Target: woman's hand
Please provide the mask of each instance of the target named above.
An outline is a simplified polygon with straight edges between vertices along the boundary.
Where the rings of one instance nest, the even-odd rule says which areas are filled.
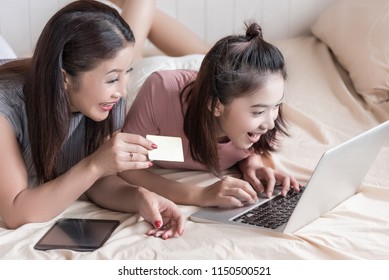
[[[155,144],[149,140],[139,135],[117,132],[90,156],[93,160],[94,164],[98,167],[103,177],[104,176],[112,175],[119,172],[131,169],[143,169],[148,168],[153,165],[148,159],[148,151],[156,148]]]
[[[267,158],[267,164],[260,155],[255,154],[243,160],[239,164],[240,170],[242,171],[244,180],[251,184],[251,185],[258,193],[262,193],[266,191],[266,195],[269,197],[273,194],[275,186],[281,185],[282,189],[281,194],[285,196],[291,187],[297,192],[299,191],[299,183],[295,178],[275,169],[272,161]]]
[[[239,207],[243,206],[247,204],[253,204],[257,199],[257,195],[254,189],[250,185],[249,183],[240,179],[226,176],[220,180],[213,184],[202,189],[202,192],[199,200],[201,201],[200,204],[204,207],[212,206],[216,206],[224,208],[235,207]]]
[[[165,239],[171,238],[177,234],[181,236],[183,234],[185,221],[185,217],[178,208],[178,206],[171,201],[165,198],[147,190],[143,188],[139,188],[139,193],[137,201],[138,205],[138,212],[143,218],[154,226],[154,229],[149,230],[147,234]]]

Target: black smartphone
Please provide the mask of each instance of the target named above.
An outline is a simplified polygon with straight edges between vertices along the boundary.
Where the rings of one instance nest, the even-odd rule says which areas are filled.
[[[112,233],[120,223],[118,220],[96,219],[63,218],[56,221],[55,223],[35,245],[34,249],[40,250],[61,249],[67,249],[77,251],[93,251],[101,247],[105,243]]]

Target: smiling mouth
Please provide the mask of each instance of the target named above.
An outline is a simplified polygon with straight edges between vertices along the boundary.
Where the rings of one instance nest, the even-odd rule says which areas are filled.
[[[102,103],[101,105],[104,110],[108,111],[112,109],[117,102],[112,102],[110,103]]]
[[[254,137],[259,135],[259,136],[263,134],[261,133],[255,133],[250,132],[246,133],[251,137]]]
[[[248,132],[247,135],[248,135],[250,140],[251,140],[251,142],[255,143],[255,142],[259,141],[260,138],[263,133],[258,133]]]

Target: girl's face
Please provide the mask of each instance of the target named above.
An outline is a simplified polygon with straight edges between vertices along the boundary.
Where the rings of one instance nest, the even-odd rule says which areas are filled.
[[[226,139],[231,141],[238,147],[242,149],[248,149],[260,139],[261,135],[274,128],[275,120],[278,116],[279,108],[284,95],[284,88],[285,84],[282,75],[272,74],[267,79],[264,86],[252,94],[234,99],[230,104],[226,105],[218,103],[215,114],[218,119],[219,131],[218,135],[220,142]]]
[[[133,46],[122,48],[113,59],[105,60],[98,64],[98,66],[89,71],[81,73],[76,83],[72,77],[65,73],[65,88],[68,94],[72,113],[79,112],[98,122],[107,118],[111,109],[119,102],[120,98],[125,97],[127,93],[127,84],[133,56]]]

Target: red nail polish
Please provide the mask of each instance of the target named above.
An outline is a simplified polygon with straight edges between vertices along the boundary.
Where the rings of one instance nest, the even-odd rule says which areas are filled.
[[[162,222],[160,221],[156,221],[155,220],[154,225],[156,228],[160,228],[162,226]]]
[[[155,149],[159,147],[157,145],[153,143],[151,146],[154,150]]]

